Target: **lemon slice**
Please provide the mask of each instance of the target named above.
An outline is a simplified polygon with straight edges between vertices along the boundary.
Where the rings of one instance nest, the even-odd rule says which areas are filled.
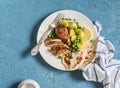
[[[87,41],[90,41],[92,38],[93,40],[93,34],[91,29],[87,28],[83,28],[84,36],[83,37],[83,41],[89,42]]]

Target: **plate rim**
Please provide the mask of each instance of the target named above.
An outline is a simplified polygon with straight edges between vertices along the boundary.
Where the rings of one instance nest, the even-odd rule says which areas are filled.
[[[37,33],[37,39],[36,37],[37,41],[38,44],[39,40],[39,37],[38,39],[39,35],[39,34],[41,27],[47,19],[48,18],[52,15],[55,14],[66,11],[74,12],[80,14],[86,18],[93,27],[94,29],[92,30],[95,30],[93,22],[85,15],[82,13],[78,11],[72,10],[58,10],[60,11],[56,11],[50,14],[46,17],[44,19],[40,25],[39,26]],[[80,68],[71,70],[64,69],[60,69],[52,65],[44,59],[44,58],[41,54],[41,52],[39,48],[39,53],[44,61],[49,65],[54,68],[58,70],[65,71],[74,71],[79,69]],[[94,31],[96,35],[94,36],[98,37],[98,36],[96,32],[97,31]],[[93,60],[90,62],[94,61],[94,57]],[[88,65],[91,63],[87,64]],[[62,63],[62,62],[61,61],[61,63]]]

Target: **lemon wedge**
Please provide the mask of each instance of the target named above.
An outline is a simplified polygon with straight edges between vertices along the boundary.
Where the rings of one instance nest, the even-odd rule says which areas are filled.
[[[87,28],[83,28],[84,36],[83,37],[83,41],[89,42],[92,38],[93,40],[93,34],[91,29]]]

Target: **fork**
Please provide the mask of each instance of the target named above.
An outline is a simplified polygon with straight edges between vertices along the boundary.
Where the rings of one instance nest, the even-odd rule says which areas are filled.
[[[55,29],[57,22],[58,24],[58,21],[64,17],[64,14],[62,13],[58,13],[58,14],[51,24],[50,24],[48,28],[44,33],[37,44],[38,45],[35,45],[33,49],[31,51],[31,55],[34,56],[38,53],[40,47],[43,41],[51,30],[53,30],[54,27]]]

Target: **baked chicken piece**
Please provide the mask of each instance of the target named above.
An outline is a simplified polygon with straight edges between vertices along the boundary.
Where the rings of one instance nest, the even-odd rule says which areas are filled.
[[[56,36],[60,39],[65,43],[67,44],[70,43],[69,34],[68,33],[68,29],[64,27],[56,27],[55,30]]]
[[[46,37],[45,41],[44,41],[46,46],[52,46],[50,47],[63,44],[65,44],[59,39],[47,38]]]
[[[51,48],[52,49],[48,49],[55,55],[57,55],[64,54],[70,52],[70,51],[69,47],[65,44],[59,39],[46,38],[45,40],[45,44],[46,46],[50,46]]]

